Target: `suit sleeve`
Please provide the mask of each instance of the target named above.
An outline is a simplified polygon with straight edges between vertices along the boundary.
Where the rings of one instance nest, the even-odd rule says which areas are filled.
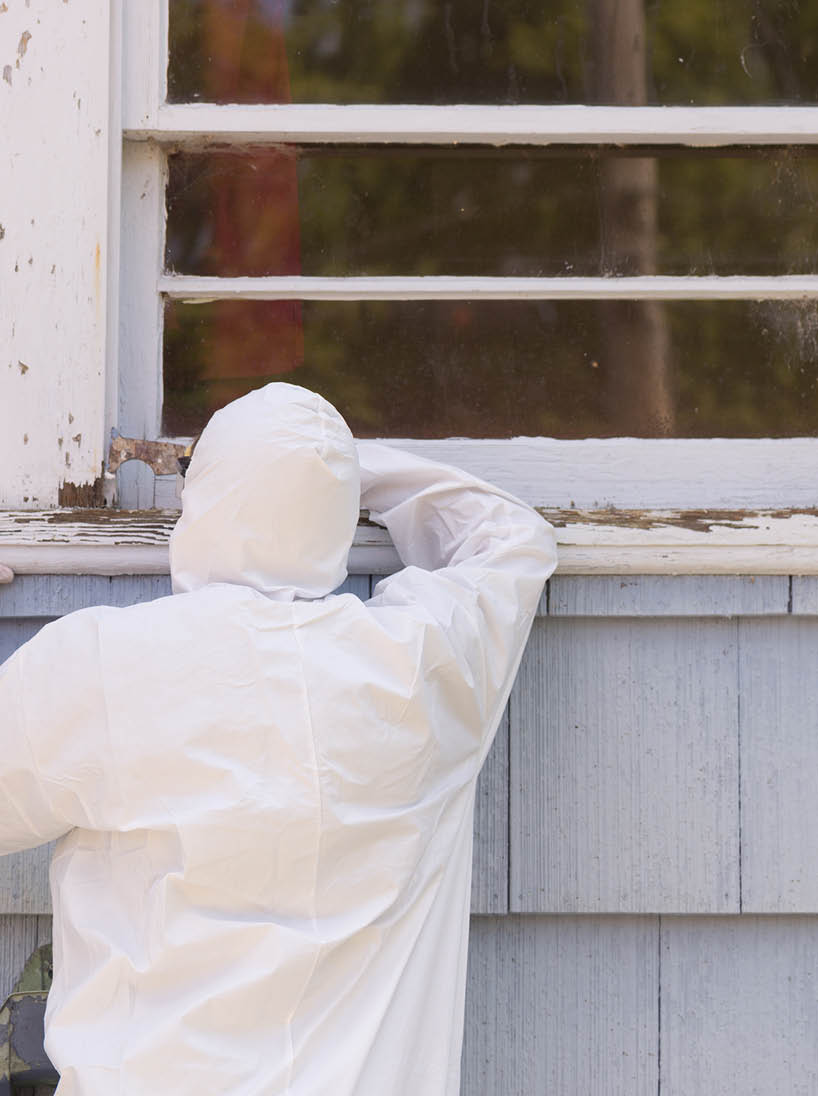
[[[98,661],[96,657],[96,627],[92,610],[84,610],[47,625],[0,666],[0,855],[31,848],[60,837],[75,826],[92,824],[90,806],[102,776],[103,765],[99,746],[105,718],[98,681]]]
[[[530,507],[505,492],[462,471],[378,443],[363,441],[358,443],[362,487],[361,504],[376,522],[385,525],[406,568],[378,583],[372,605],[403,605],[439,627],[478,709],[475,715],[489,735],[493,734],[510,692],[545,582],[557,564],[554,529]]]

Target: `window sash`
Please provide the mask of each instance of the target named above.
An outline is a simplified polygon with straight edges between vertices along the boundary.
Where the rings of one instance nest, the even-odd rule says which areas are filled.
[[[743,277],[517,278],[205,278],[163,274],[166,152],[177,147],[205,147],[213,143],[258,144],[305,142],[531,145],[561,144],[724,146],[818,144],[818,107],[395,106],[166,104],[167,0],[124,0],[123,151],[120,377],[120,430],[128,436],[158,437],[161,405],[162,302],[166,296],[182,300],[299,298],[304,299],[656,299],[661,300],[812,299],[818,297],[818,276]],[[402,441],[417,452],[468,467],[540,506],[714,508],[809,507],[815,501],[814,470],[818,461],[818,438],[766,439],[618,439],[565,441],[549,439]],[[120,502],[127,506],[172,505],[169,487],[132,462],[120,472]]]

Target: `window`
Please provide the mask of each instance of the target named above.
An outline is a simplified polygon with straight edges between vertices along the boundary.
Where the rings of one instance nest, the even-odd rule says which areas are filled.
[[[810,59],[818,44],[818,19],[808,4],[763,4],[726,11],[701,2],[684,7],[618,0],[537,5],[515,0],[481,5],[431,2],[172,0],[127,8],[122,306],[144,318],[129,327],[121,354],[137,396],[125,417],[175,437],[191,434],[214,408],[249,387],[277,377],[317,387],[338,404],[358,433],[415,440],[418,449],[474,465],[545,506],[803,506],[814,497],[797,483],[797,462],[813,452],[818,425],[818,310],[816,304],[818,154],[809,135],[815,90]]]

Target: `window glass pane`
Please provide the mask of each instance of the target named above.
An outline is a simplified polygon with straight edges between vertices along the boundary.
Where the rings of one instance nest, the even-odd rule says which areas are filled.
[[[818,271],[818,149],[656,150],[654,154],[575,149],[291,148],[175,154],[170,157],[166,263],[172,271],[203,275],[473,275],[536,276],[658,273],[675,274],[759,274],[806,273]]]
[[[166,307],[163,429],[172,436],[195,433],[217,407],[270,380],[287,380],[319,391],[336,404],[359,436],[470,437],[549,436],[571,438],[594,436],[744,437],[818,435],[818,304],[781,302],[284,302],[232,301],[192,305],[170,302]]]
[[[281,0],[170,0],[169,99],[175,102],[197,100],[216,102],[526,103],[731,104],[815,102],[818,90],[818,5],[809,0],[581,0]]]

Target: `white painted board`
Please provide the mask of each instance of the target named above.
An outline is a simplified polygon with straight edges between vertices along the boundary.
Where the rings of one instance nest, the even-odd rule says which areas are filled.
[[[111,4],[106,0],[59,3],[54,0],[9,0],[0,6],[0,124],[4,153],[0,160],[0,298],[0,506],[39,508],[57,505],[61,488],[72,483],[77,490],[63,497],[76,506],[83,490],[90,493],[101,475],[105,449],[109,257],[116,246],[109,220],[116,205],[108,186],[112,168],[119,159],[117,137],[110,128]]]

